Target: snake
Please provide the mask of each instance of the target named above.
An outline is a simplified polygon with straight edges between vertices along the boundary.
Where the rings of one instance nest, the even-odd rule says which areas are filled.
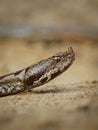
[[[56,54],[48,58],[42,60],[30,66],[12,73],[1,76],[0,77],[0,97],[10,95],[16,94],[23,91],[27,90],[27,91],[36,87],[38,87],[47,83],[58,76],[59,75],[69,68],[72,64],[75,59],[75,53],[72,48],[73,47],[69,47],[68,50],[68,51],[63,52],[59,52]]]

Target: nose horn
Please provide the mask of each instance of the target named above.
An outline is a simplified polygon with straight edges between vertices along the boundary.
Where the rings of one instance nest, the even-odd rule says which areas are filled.
[[[72,59],[75,60],[75,54],[71,46],[68,48],[68,53],[72,55]]]
[[[71,46],[68,48],[68,52],[73,53],[73,50]]]

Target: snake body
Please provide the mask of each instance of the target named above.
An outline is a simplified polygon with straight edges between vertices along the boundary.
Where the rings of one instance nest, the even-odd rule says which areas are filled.
[[[2,76],[0,76],[0,96],[5,96],[15,94],[21,92],[25,90],[29,90],[36,87],[40,86],[48,82],[56,77],[62,73],[66,70],[68,69],[75,59],[75,54],[71,46],[69,49],[68,47],[68,51],[64,52],[60,52],[53,56],[36,63],[24,69],[17,71],[14,73],[9,74]]]

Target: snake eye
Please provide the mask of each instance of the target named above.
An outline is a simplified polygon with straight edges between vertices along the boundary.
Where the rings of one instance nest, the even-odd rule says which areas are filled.
[[[60,57],[55,57],[54,60],[55,58],[56,62],[59,62],[60,61]]]
[[[67,58],[69,60],[73,59],[72,58],[70,54]]]

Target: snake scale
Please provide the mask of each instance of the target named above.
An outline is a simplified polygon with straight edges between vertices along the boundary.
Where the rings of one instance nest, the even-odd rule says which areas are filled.
[[[14,72],[16,73],[12,73],[2,76],[0,76],[0,96],[5,96],[15,94],[21,92],[25,90],[29,90],[36,87],[40,86],[48,82],[56,77],[62,73],[66,70],[68,69],[75,59],[75,54],[71,46],[70,48],[69,46],[68,51],[64,52],[60,52],[53,56],[38,62],[28,67],[21,70]]]

